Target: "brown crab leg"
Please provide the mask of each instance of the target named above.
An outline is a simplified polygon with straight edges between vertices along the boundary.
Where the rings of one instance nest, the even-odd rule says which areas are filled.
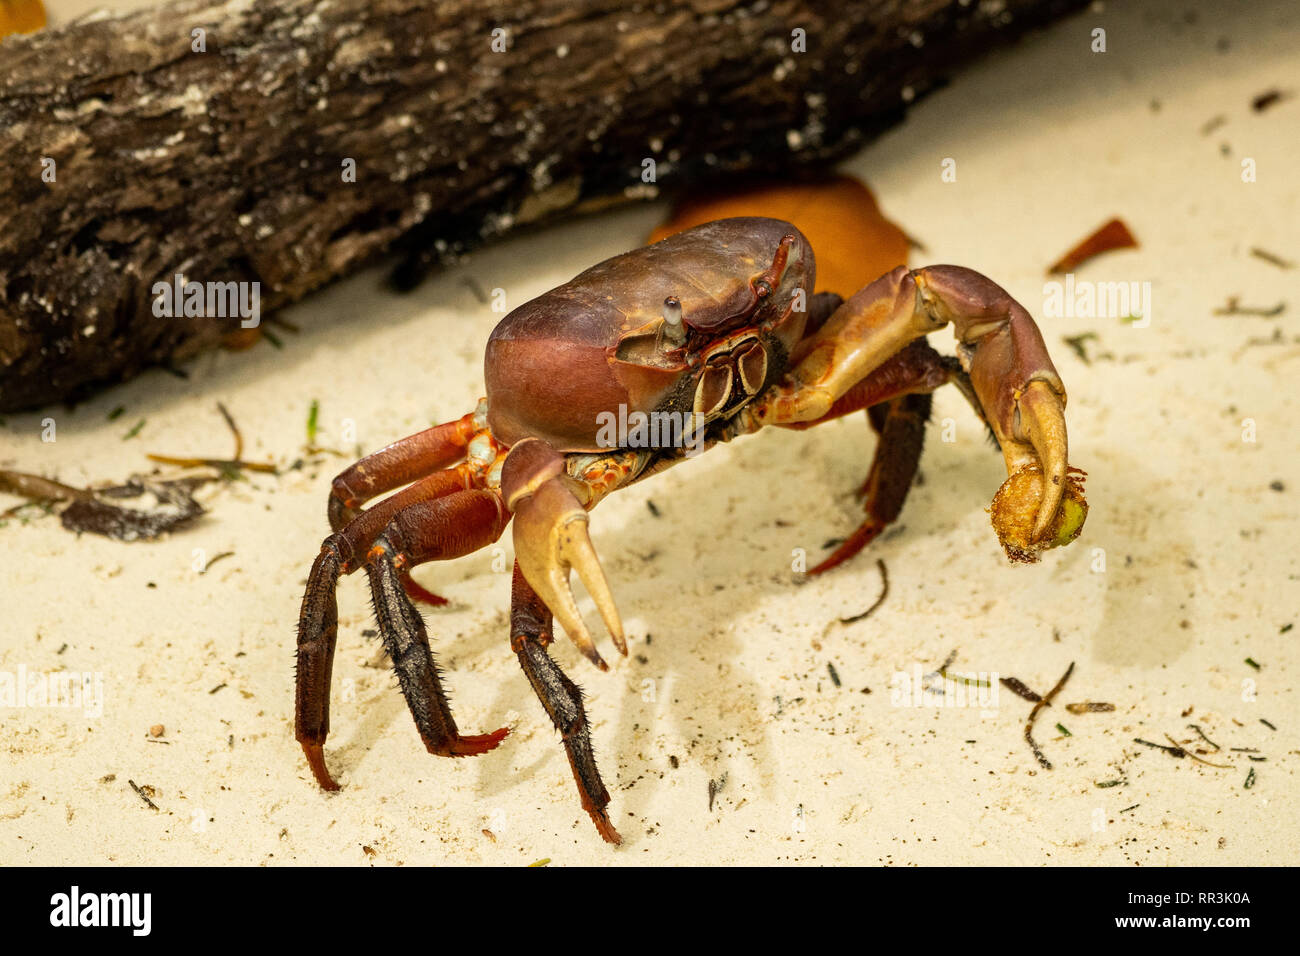
[[[329,697],[337,633],[337,603],[335,594],[339,578],[360,566],[367,551],[383,528],[400,509],[423,500],[444,496],[465,488],[467,479],[461,469],[434,474],[380,503],[325,540],[310,572],[301,608],[298,628],[295,717],[296,737],[302,746],[318,783],[326,790],[339,789],[324,764],[323,747],[329,731]]]
[[[297,643],[295,731],[318,784],[328,791],[339,789],[324,763],[323,746],[329,731],[330,688],[337,635],[337,603],[335,594],[339,578],[361,566],[366,552],[391,519],[401,510],[417,503],[446,496],[465,489],[470,479],[463,467],[432,475],[380,503],[326,539],[311,569],[300,612]]]
[[[397,441],[351,465],[333,480],[327,511],[331,527],[337,532],[362,514],[361,507],[370,499],[451,464],[464,456],[468,445],[477,431],[486,426],[481,410]],[[429,591],[408,577],[403,585],[412,598],[434,606],[445,605],[447,600]]]
[[[457,728],[432,655],[423,619],[402,588],[402,572],[424,562],[455,559],[486,547],[499,538],[510,517],[498,493],[477,488],[409,506],[396,514],[368,552],[366,566],[381,636],[418,729],[429,753],[448,756],[478,755],[495,748],[509,731],[506,727],[485,735],[462,736]]]
[[[911,341],[952,322],[959,344],[959,353],[985,415],[1000,444],[1010,473],[1032,463],[1043,466],[1043,494],[1032,535],[1036,541],[1045,534],[1061,504],[1068,454],[1064,417],[1065,391],[1046,350],[1040,331],[1026,310],[991,280],[972,270],[955,266],[934,266],[912,271],[901,266],[853,295],[808,341],[795,368],[752,414],[759,424],[784,424],[822,419],[842,396]]]
[[[924,442],[925,427],[929,417],[932,398],[929,393],[918,393],[891,399],[868,408],[869,420],[880,438],[862,491],[867,518],[829,556],[808,571],[811,576],[828,571],[856,555],[898,517],[915,478]]]
[[[360,508],[369,500],[381,494],[409,483],[457,461],[465,455],[466,447],[476,432],[475,412],[451,422],[438,425],[390,444],[348,467],[333,480],[328,506],[329,520],[333,531],[339,531],[361,513]]]
[[[511,644],[534,691],[562,738],[584,809],[588,812],[602,837],[609,843],[619,844],[623,841],[606,812],[610,797],[599,773],[593,752],[581,689],[568,678],[545,650],[552,641],[552,616],[545,604],[529,584],[516,562],[513,576],[511,618]]]
[[[867,515],[863,522],[833,553],[807,573],[822,574],[856,554],[898,517],[917,472],[931,402],[929,393],[943,385],[953,383],[964,393],[982,420],[983,414],[968,377],[956,359],[941,355],[922,338],[909,344],[836,399],[824,416],[811,420],[778,423],[784,428],[804,430],[864,409],[879,438],[867,478],[859,490]],[[742,411],[730,430],[730,437],[761,429],[765,402],[761,400],[752,408]],[[776,401],[785,400],[779,392]]]

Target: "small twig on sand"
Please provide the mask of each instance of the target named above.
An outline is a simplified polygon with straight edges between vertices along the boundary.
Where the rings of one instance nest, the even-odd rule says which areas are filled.
[[[1252,247],[1251,251],[1251,255],[1264,261],[1283,269],[1289,269],[1294,268],[1294,263],[1264,249],[1257,247]]]
[[[1222,749],[1220,745],[1211,740],[1197,724],[1187,724],[1188,728],[1194,730],[1203,741],[1213,747],[1217,751]]]
[[[1191,759],[1199,763],[1219,769],[1231,769],[1231,765],[1216,764],[1203,759],[1194,753],[1178,744],[1167,732],[1165,735],[1172,745],[1181,749],[1184,754]]]
[[[156,811],[160,808],[155,804],[139,785],[132,780],[128,779],[129,784],[135,792],[143,801],[147,806]]]
[[[840,624],[851,624],[866,619],[878,609],[885,601],[889,592],[889,580],[887,568],[883,559],[877,559],[877,564],[881,577],[882,588],[880,594],[874,603],[863,612],[846,618],[840,618]]]
[[[1226,304],[1213,310],[1213,314],[1217,316],[1252,316],[1266,318],[1270,318],[1280,315],[1285,311],[1286,305],[1284,301],[1270,308],[1242,306],[1237,296],[1230,296],[1227,300]]]
[[[1181,758],[1187,755],[1187,752],[1180,746],[1176,744],[1169,746],[1163,745],[1140,738],[1134,738],[1134,742],[1155,749],[1161,750],[1169,753],[1172,757]]]
[[[182,457],[153,454],[146,455],[151,461],[183,467],[212,467],[225,474],[246,470],[274,474],[278,473],[276,467],[273,463],[253,463],[242,460],[243,444],[242,435],[229,412],[221,402],[216,405],[233,435],[235,446],[233,457],[229,459]]]
[[[1051,690],[1040,700],[1036,703],[1029,716],[1024,729],[1024,736],[1038,762],[1044,769],[1051,770],[1052,765],[1045,756],[1033,738],[1032,733],[1034,724],[1041,710],[1050,705],[1052,701],[1063,688],[1073,671],[1075,663],[1071,662],[1065,673]]]
[[[1041,700],[1041,695],[1031,689],[1016,677],[1004,677],[1000,679],[1000,683],[1017,695],[1026,700],[1035,703]]]
[[[1084,702],[1067,704],[1066,709],[1069,713],[1076,714],[1111,712],[1115,710],[1114,704],[1103,702],[1084,701]]]

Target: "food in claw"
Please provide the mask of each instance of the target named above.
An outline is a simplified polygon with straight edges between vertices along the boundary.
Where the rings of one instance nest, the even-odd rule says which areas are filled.
[[[1035,521],[1042,498],[1041,467],[1027,466],[1010,475],[997,492],[989,509],[993,526],[1009,560],[1021,563],[1035,563],[1046,549],[1067,545],[1082,533],[1088,509],[1083,486],[1087,474],[1078,469],[1069,469],[1064,480],[1066,487],[1060,507],[1046,534],[1036,539],[1033,534]]]

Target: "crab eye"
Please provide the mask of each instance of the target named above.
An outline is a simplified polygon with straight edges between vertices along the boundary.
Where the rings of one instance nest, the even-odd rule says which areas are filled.
[[[755,283],[754,290],[759,299],[764,299],[771,295],[773,291],[771,284],[766,279],[760,279]]]

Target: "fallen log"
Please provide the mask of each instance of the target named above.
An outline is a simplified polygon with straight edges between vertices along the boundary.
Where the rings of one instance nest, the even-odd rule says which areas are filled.
[[[795,171],[832,163],[900,119],[906,105],[941,83],[956,66],[1084,4],[1086,0],[866,2],[862,0],[668,0],[635,4],[613,0],[181,0],[127,15],[97,14],[69,25],[0,42],[0,413],[78,397],[151,366],[178,363],[251,323],[229,300],[227,309],[166,307],[160,290],[186,282],[256,286],[258,319],[395,248],[408,250],[400,285],[492,236],[568,213],[643,198],[711,176]]]

